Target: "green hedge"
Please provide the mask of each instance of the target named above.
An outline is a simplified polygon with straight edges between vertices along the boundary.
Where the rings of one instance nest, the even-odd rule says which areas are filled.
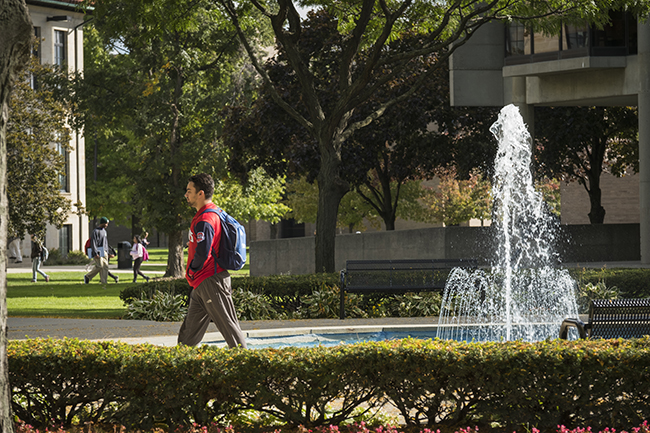
[[[571,269],[570,273],[575,280],[580,284],[590,283],[595,284],[602,282],[608,287],[616,287],[620,293],[620,298],[646,298],[650,297],[650,269],[609,268],[595,269],[586,269]]]
[[[180,295],[184,296],[186,305],[191,288],[185,278],[155,278],[146,283],[132,284],[121,290],[119,297],[125,304],[129,304],[136,300],[153,298],[154,294],[158,292],[174,295]]]
[[[487,426],[497,423],[505,430],[526,429],[554,429],[557,425],[619,428],[639,424],[650,415],[650,337],[632,340],[567,341],[559,340],[538,342],[470,343],[408,339],[332,347],[248,350],[208,347],[163,347],[107,342],[96,343],[74,340],[48,340],[10,341],[8,345],[9,381],[13,395],[13,411],[20,419],[35,426],[69,425],[89,423],[117,423],[132,428],[149,429],[162,423],[170,427],[196,422],[202,425],[251,409],[270,414],[291,426],[337,425],[350,418],[357,407],[376,408],[388,403],[395,405],[409,425],[446,426]]]
[[[324,286],[339,286],[339,274],[313,274],[311,275],[288,275],[257,277],[235,277],[231,278],[233,290],[243,290],[257,294],[263,294],[269,297],[281,299],[287,304],[297,303],[301,296],[308,295]],[[120,297],[125,303],[129,303],[136,299],[142,299],[143,296],[150,297],[157,291],[174,294],[189,294],[190,287],[185,278],[160,278],[147,283],[130,286],[121,291]]]
[[[240,320],[290,319],[309,318],[337,318],[339,309],[339,274],[314,274],[259,277],[236,277],[232,279],[233,297]],[[579,288],[577,295],[581,313],[587,313],[590,299],[637,298],[650,298],[650,269],[604,269],[571,269],[570,273],[577,281]],[[417,317],[438,315],[440,306],[440,293],[434,292],[399,294],[376,293],[366,294],[347,294],[345,310],[348,317]],[[120,294],[120,298],[128,305],[139,299],[146,300],[137,307],[129,307],[130,316],[161,320],[178,320],[170,316],[157,314],[172,309],[179,303],[186,308],[190,287],[184,278],[176,279],[167,278],[153,280],[149,283],[128,285]],[[170,300],[166,306],[157,306],[153,315],[146,311],[149,302],[155,293],[170,294],[160,298]]]

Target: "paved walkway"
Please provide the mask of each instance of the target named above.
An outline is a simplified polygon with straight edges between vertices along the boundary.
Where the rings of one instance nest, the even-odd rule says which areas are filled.
[[[33,318],[8,317],[8,340],[21,340],[31,338],[52,338],[56,339],[73,338],[96,341],[105,340],[117,340],[129,343],[147,343],[166,346],[176,345],[176,339],[181,322],[161,322],[134,320]],[[242,329],[249,337],[259,337],[319,333],[366,332],[392,330],[403,327],[431,327],[437,324],[437,318],[423,318],[345,319],[347,320],[332,319],[253,321],[240,321]],[[203,341],[219,341],[224,340],[211,323]]]

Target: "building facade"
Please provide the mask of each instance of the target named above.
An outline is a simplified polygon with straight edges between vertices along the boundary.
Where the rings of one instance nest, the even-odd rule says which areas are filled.
[[[534,106],[637,106],[639,117],[639,172],[631,182],[638,184],[627,189],[638,190],[638,199],[635,204],[618,202],[630,212],[638,212],[636,216],[627,220],[636,220],[640,226],[640,256],[642,264],[650,264],[650,121],[650,24],[641,22],[625,12],[612,12],[610,24],[599,30],[588,26],[563,26],[561,34],[551,36],[537,33],[524,26],[515,24],[491,23],[483,27],[463,46],[454,53],[450,61],[451,104],[458,106],[501,106],[513,104],[518,107],[530,131],[534,133]]]
[[[38,55],[42,64],[55,64],[71,73],[83,71],[83,27],[85,15],[78,7],[82,0],[26,0],[33,25],[35,35],[40,41]],[[83,131],[72,131],[69,150],[62,146],[56,146],[66,160],[66,171],[60,177],[60,193],[72,202],[72,210],[61,230],[51,225],[47,227],[45,243],[48,249],[58,248],[63,254],[75,250],[81,250],[88,236],[88,217],[83,214],[78,216],[76,204],[85,207],[86,199],[85,166],[85,145]],[[23,252],[30,252],[29,237],[23,241]]]

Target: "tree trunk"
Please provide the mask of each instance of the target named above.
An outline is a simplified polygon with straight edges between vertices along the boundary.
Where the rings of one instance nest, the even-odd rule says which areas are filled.
[[[176,231],[178,232],[168,233],[169,241],[168,260],[166,272],[164,277],[170,277],[179,278],[184,276],[185,270],[183,260],[183,251],[184,247],[182,244],[182,231]]]
[[[142,230],[141,227],[140,223],[140,219],[138,215],[132,215],[131,218],[132,229],[132,233],[131,238],[135,237],[136,235],[140,235]]]
[[[335,156],[325,155],[321,151],[321,167],[318,175],[319,197],[319,202],[316,226],[315,249],[315,269],[316,273],[330,272],[335,272],[335,246],[336,228],[338,209],[341,199],[349,191],[349,185],[340,178],[340,159]]]
[[[591,224],[604,224],[605,210],[601,205],[602,192],[600,186],[600,179],[607,146],[607,137],[597,137],[593,139],[591,153],[589,157],[590,163],[590,168],[586,173],[589,184],[587,190],[590,200],[590,213],[588,214]]]
[[[11,393],[8,376],[7,339],[7,306],[6,302],[7,282],[6,274],[7,264],[6,247],[8,224],[8,205],[7,192],[6,129],[8,118],[8,105],[10,92],[17,73],[24,65],[28,59],[31,39],[33,33],[31,20],[24,0],[0,0],[0,247],[0,303],[0,433],[14,433],[14,427],[11,409]]]
[[[397,200],[395,200],[395,204],[393,207],[393,201],[391,188],[390,181],[390,177],[387,175],[381,177],[381,182],[383,193],[383,200],[382,207],[383,205],[382,217],[384,221],[387,231],[395,231],[395,226],[396,214]],[[396,194],[400,194],[397,190]]]
[[[588,214],[591,224],[603,224],[606,212],[604,208],[601,204],[601,198],[602,192],[597,182],[597,185],[590,188],[589,195],[591,208],[589,214]]]

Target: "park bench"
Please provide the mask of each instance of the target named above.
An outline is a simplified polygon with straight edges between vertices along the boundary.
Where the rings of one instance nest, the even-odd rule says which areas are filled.
[[[396,293],[430,291],[440,291],[444,290],[447,278],[452,269],[460,267],[465,268],[476,268],[478,262],[474,259],[415,259],[411,260],[346,260],[346,268],[340,272],[340,319],[345,319],[345,309],[344,305],[345,293]]]
[[[570,318],[565,319],[560,328],[560,339],[568,339],[569,327],[577,328],[579,337],[583,339],[590,338],[635,338],[650,334],[650,299],[617,299],[615,300],[592,300],[589,309],[588,323],[584,323],[580,319]]]

